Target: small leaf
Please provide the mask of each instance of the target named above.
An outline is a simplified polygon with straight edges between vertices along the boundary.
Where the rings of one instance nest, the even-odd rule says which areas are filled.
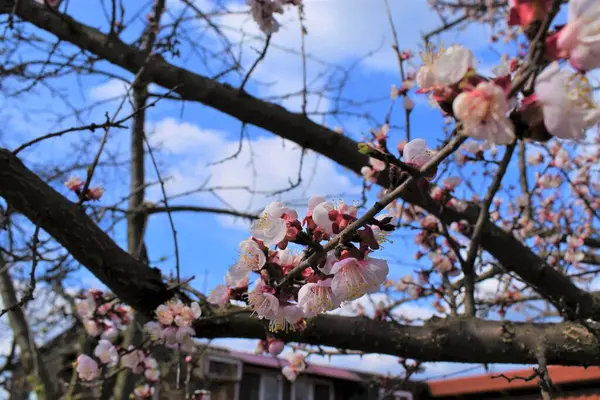
[[[358,151],[362,154],[368,155],[369,154],[371,150],[370,146],[366,143],[359,143],[358,146]]]

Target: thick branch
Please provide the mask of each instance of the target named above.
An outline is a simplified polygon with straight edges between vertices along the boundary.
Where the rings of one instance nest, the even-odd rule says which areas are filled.
[[[169,296],[158,269],[149,267],[132,257],[122,249],[103,231],[75,203],[70,202],[23,165],[20,160],[5,149],[0,149],[0,194],[13,208],[33,221],[38,221],[40,227],[67,249],[74,258],[88,269],[120,298],[136,309],[148,310],[156,307],[166,300]]]
[[[197,101],[221,111],[241,120],[275,133],[302,146],[320,153],[357,173],[367,162],[367,157],[357,153],[357,142],[315,123],[301,114],[292,113],[277,105],[258,99],[227,85],[170,64],[161,57],[155,56],[147,69],[148,79],[166,88],[175,88],[183,100]],[[559,271],[553,269],[510,234],[488,221],[484,226],[481,241],[483,248],[495,257],[504,267],[517,274],[559,308],[579,317],[600,317],[600,301],[588,293],[579,289]],[[136,74],[145,63],[146,58],[143,52],[132,47],[114,37],[110,38],[98,30],[79,23],[68,16],[52,12],[30,0],[22,0],[17,11],[19,17],[55,35],[62,40],[72,43]],[[438,216],[446,223],[465,219],[474,225],[480,212],[478,205],[471,205],[463,212],[447,209],[440,212],[440,206],[433,202],[426,202],[420,193],[406,192],[402,198]],[[387,174],[383,174],[379,184],[387,186]]]
[[[309,321],[307,329],[301,333],[291,333],[283,339],[379,353],[390,354],[427,361],[490,362],[507,363],[536,363],[535,344],[539,337],[545,336],[548,341],[547,357],[549,363],[588,365],[600,363],[600,346],[593,335],[580,325],[570,323],[554,324],[526,324],[470,319],[452,319],[430,322],[421,327],[400,325],[396,323],[371,320],[367,318],[324,315]],[[37,219],[40,225],[59,242],[78,260],[115,292],[121,299],[147,315],[170,296],[161,280],[159,271],[149,268],[125,252],[101,230],[73,203],[67,200],[42,181],[8,151],[0,149],[0,194],[17,210],[31,219]],[[262,322],[246,313],[237,313],[232,315],[204,318],[196,324],[196,332],[203,337],[231,337],[264,338],[265,328]],[[455,218],[452,213],[443,218]],[[475,220],[478,214],[473,210]]]
[[[484,363],[537,363],[535,350],[540,337],[547,337],[547,360],[548,364],[575,365],[591,365],[600,362],[600,345],[594,336],[581,325],[569,323],[551,324],[537,324],[485,321],[473,318],[432,319],[423,326],[405,326],[393,322],[377,321],[362,317],[347,317],[331,315],[321,315],[309,321],[306,330],[301,333],[291,333],[281,336],[285,340],[330,346],[342,349],[352,349],[372,353],[380,353],[426,361],[441,361]],[[211,338],[232,336],[250,338],[264,338],[265,327],[262,322],[246,313],[236,313],[231,315],[200,320],[194,327],[202,336]]]

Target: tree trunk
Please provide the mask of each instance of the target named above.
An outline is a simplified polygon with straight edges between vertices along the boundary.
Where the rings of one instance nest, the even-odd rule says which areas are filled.
[[[23,370],[27,376],[33,378],[35,385],[34,390],[39,400],[54,400],[57,398],[55,388],[44,363],[39,354],[29,328],[24,312],[19,306],[7,312],[9,323],[12,329],[16,343],[20,351],[20,360]],[[4,307],[8,308],[18,303],[14,286],[7,267],[0,256],[0,294],[4,303]],[[25,383],[21,386],[23,390],[30,391]]]

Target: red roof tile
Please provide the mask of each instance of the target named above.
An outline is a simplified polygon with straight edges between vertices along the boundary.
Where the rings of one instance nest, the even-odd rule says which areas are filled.
[[[437,380],[428,382],[429,389],[433,397],[438,397],[478,393],[504,391],[527,388],[533,388],[537,387],[537,379],[529,381],[517,380],[510,382],[503,378],[491,378],[498,373],[468,377],[443,380]],[[600,367],[579,367],[551,366],[547,368],[554,386],[569,383],[600,380]],[[530,369],[516,371],[504,372],[504,376],[511,377],[519,376],[524,377],[531,375],[532,370]],[[593,396],[589,399],[596,399]]]

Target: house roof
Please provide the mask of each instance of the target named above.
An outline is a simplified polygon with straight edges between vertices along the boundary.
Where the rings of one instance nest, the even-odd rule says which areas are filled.
[[[507,391],[520,389],[533,388],[537,388],[537,380],[535,379],[528,381],[517,379],[510,382],[504,378],[491,378],[498,375],[497,373],[460,378],[440,380],[436,380],[428,382],[430,392],[433,397],[440,397],[462,395],[489,392]],[[581,367],[549,366],[548,371],[553,385],[557,385],[600,380],[600,367]],[[503,373],[508,377],[526,377],[531,375],[532,369],[515,370]],[[577,397],[566,397],[562,399],[579,400],[589,400],[596,399],[600,400],[600,396],[597,397],[583,396]]]
[[[310,363],[307,363],[307,367],[304,373],[348,381],[362,381],[363,379],[358,373],[345,369]],[[245,363],[268,368],[280,369],[289,364],[289,361],[281,358],[235,351],[230,351],[229,355],[241,360]]]

